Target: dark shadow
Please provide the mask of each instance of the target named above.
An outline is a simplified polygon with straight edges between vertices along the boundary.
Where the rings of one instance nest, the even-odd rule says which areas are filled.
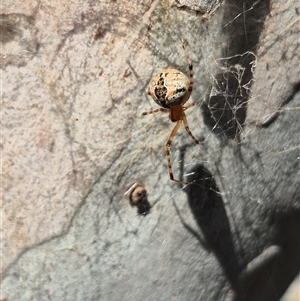
[[[213,177],[209,171],[202,166],[198,166],[192,170],[192,175],[188,177],[189,182],[193,182],[193,184],[188,185],[185,190],[188,196],[188,202],[195,219],[201,231],[206,248],[212,251],[218,259],[230,283],[234,287],[238,276],[241,270],[238,266],[237,259],[234,248],[229,221],[225,210],[223,201]]]
[[[232,0],[225,3],[225,11],[223,19],[223,32],[222,36],[228,38],[227,46],[222,55],[224,59],[219,60],[221,72],[214,75],[211,92],[208,96],[202,108],[205,124],[221,138],[239,140],[239,135],[243,128],[247,113],[247,104],[249,100],[250,91],[256,57],[255,56],[259,42],[259,38],[264,26],[265,17],[270,13],[270,0],[242,0]]]
[[[223,35],[229,37],[228,46],[224,53],[225,56],[231,56],[249,51],[256,53],[259,46],[259,39],[264,27],[265,20],[270,12],[270,0],[230,0],[226,2],[225,12],[223,19]]]
[[[280,214],[275,213],[270,223],[270,229],[275,226],[275,235],[272,241],[272,246],[267,249],[259,256],[252,261],[241,275],[237,288],[231,301],[278,301],[282,296],[288,287],[298,274],[300,269],[300,210],[292,210],[286,211],[283,207]]]
[[[242,55],[239,55],[233,58],[222,61],[226,70],[223,72],[215,75],[212,89],[207,101],[201,106],[205,124],[216,134],[224,138],[236,139],[241,131],[246,118],[247,108],[247,104],[249,97],[253,67],[253,63],[255,60],[253,53],[248,52]]]
[[[147,199],[137,205],[138,213],[140,215],[146,216],[146,215],[150,213],[151,206]]]

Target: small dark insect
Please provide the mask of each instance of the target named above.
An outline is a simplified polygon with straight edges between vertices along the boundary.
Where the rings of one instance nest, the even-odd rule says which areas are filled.
[[[123,79],[129,76],[130,74],[131,76],[131,72],[130,68],[127,68],[124,72],[122,76],[122,80]]]
[[[96,32],[94,36],[94,40],[96,40],[103,36],[103,31],[101,26],[99,25],[97,28]]]
[[[128,195],[130,204],[133,208],[133,206],[137,206],[141,203],[147,201],[147,192],[144,186],[140,183],[137,182],[133,184],[125,194],[126,195]]]
[[[129,199],[131,206],[136,206],[143,202],[147,199],[147,192],[143,185],[138,185],[132,192],[130,195]]]
[[[126,191],[125,195],[127,195],[130,203],[131,207],[136,207],[139,215],[145,216],[150,213],[151,206],[149,202],[148,203],[147,192],[143,183],[137,182],[136,182]]]

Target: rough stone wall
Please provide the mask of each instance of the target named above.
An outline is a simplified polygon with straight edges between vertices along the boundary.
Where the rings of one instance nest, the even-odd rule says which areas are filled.
[[[297,0],[279,1],[214,1],[214,7],[204,5],[204,1],[140,1],[16,1],[4,0],[1,9],[0,29],[1,41],[2,145],[1,268],[2,274],[1,297],[12,300],[278,300],[299,271],[300,172],[299,79],[299,4]],[[181,46],[182,39],[188,41],[186,48],[193,62],[195,83],[191,98],[195,106],[186,111],[190,130],[204,145],[195,145],[183,128],[173,141],[171,155],[175,177],[193,182],[185,188],[169,180],[164,146],[173,126],[164,112],[142,117],[142,112],[158,107],[145,92],[154,74],[167,67],[177,68],[188,75],[188,65]],[[130,207],[125,193],[134,182],[142,182],[147,192],[147,200],[139,207]]]

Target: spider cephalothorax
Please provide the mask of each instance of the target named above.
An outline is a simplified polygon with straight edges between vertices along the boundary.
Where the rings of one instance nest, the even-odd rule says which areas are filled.
[[[189,64],[189,78],[182,72],[176,69],[165,69],[155,75],[147,92],[153,99],[156,103],[162,107],[155,110],[142,113],[142,115],[146,115],[158,112],[168,112],[170,120],[177,123],[176,124],[171,133],[165,147],[167,156],[170,179],[176,182],[187,184],[184,182],[174,179],[170,156],[170,147],[173,140],[183,121],[183,123],[187,132],[196,144],[200,144],[200,142],[194,137],[189,128],[187,120],[184,111],[195,105],[191,103],[187,106],[183,105],[189,100],[193,87],[193,65],[185,49],[184,45],[182,45]]]

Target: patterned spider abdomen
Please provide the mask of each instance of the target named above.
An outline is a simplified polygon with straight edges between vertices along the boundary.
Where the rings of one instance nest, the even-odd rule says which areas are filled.
[[[149,88],[147,93],[150,95],[157,104],[164,108],[174,108],[180,105],[189,87],[189,80],[185,74],[178,70],[174,69],[164,69],[159,73],[155,75]]]

